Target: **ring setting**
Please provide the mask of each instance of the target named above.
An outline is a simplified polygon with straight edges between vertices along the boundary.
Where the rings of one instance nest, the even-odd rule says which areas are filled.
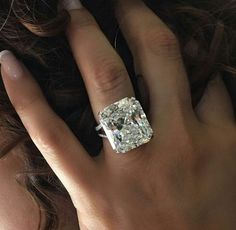
[[[100,123],[96,128],[97,131],[103,130],[106,134],[98,134],[102,137],[107,137],[114,151],[118,153],[125,153],[142,145],[149,142],[153,136],[153,131],[140,103],[140,102],[133,97],[130,98],[126,97],[108,106],[101,111],[98,115]]]

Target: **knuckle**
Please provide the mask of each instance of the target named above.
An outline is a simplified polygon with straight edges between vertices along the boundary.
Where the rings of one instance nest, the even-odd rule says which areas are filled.
[[[35,95],[30,96],[32,97],[18,97],[14,99],[12,99],[12,104],[15,109],[19,115],[24,115],[25,111],[30,110],[28,109],[32,107],[36,104],[43,100],[42,95],[38,95],[36,92]]]
[[[176,132],[172,133],[169,134],[169,136],[170,140],[173,145],[171,146],[175,146],[175,150],[178,157],[180,154],[181,153],[193,156],[195,152],[197,147],[195,138],[196,138],[192,129],[193,128],[189,126],[189,123],[192,122],[185,117],[187,116],[181,115],[175,115],[173,123],[171,124],[176,131]],[[180,134],[178,135],[176,135],[176,133]]]
[[[235,144],[236,146],[236,125],[235,123],[233,128],[234,128],[233,134],[234,132],[233,137],[234,137],[233,141]],[[236,148],[235,147],[235,149],[236,149]],[[236,151],[235,152],[236,154]]]
[[[64,132],[64,126],[61,125],[61,122],[57,122],[57,124],[52,126],[52,125],[49,126],[44,134],[44,137],[48,144],[50,146],[55,149],[58,145],[59,142],[60,144],[62,140],[61,139],[63,138],[61,138]],[[56,120],[52,121],[55,122],[55,121]]]
[[[175,142],[176,149],[178,153],[187,153],[187,155],[194,155],[195,149],[194,138],[191,132],[187,127],[186,129],[186,125],[182,124],[183,125],[178,125],[180,126],[179,129],[180,134],[179,136],[175,138],[176,144]]]
[[[114,61],[110,60],[103,60],[101,63],[94,68],[94,73],[96,81],[94,82],[96,91],[103,92],[101,93],[112,91],[116,89],[119,89],[124,83],[127,80],[128,76],[127,70],[122,65],[118,63],[114,63]]]
[[[93,26],[97,27],[97,24],[95,19],[94,18],[86,9],[82,8],[79,13],[79,14],[76,12],[72,13],[71,21],[70,25],[73,27],[72,30],[75,29],[80,29],[87,28]]]
[[[172,58],[176,58],[180,57],[180,52],[179,43],[177,38],[174,33],[167,28],[163,29],[159,29],[161,30],[155,29],[150,29],[144,34],[142,38],[140,38],[140,45],[142,49],[147,49],[148,51],[153,53],[159,56],[164,56]]]
[[[31,136],[32,138],[38,145],[44,153],[48,154],[48,156],[52,158],[62,151],[64,152],[66,145],[65,145],[61,143],[65,143],[66,135],[65,137],[66,133],[65,124],[60,119],[54,116],[51,117],[53,118],[48,118],[44,128],[43,126],[42,129],[35,130],[31,130]]]
[[[191,175],[195,175],[196,172],[198,172],[199,161],[201,161],[202,157],[201,151],[199,154],[199,146],[194,142],[196,141],[194,137],[191,132],[186,130],[182,131],[177,137],[171,139],[172,146],[168,149],[172,154],[169,155],[171,163],[169,168],[167,170],[167,174],[171,176],[175,181],[177,175],[181,176],[186,175],[190,175],[187,173],[191,173]]]

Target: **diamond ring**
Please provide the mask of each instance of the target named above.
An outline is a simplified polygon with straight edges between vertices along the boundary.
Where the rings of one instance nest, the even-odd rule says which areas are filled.
[[[100,124],[96,127],[96,131],[100,131],[102,128],[105,134],[98,133],[100,137],[108,138],[108,139],[114,151],[118,153],[125,153],[142,145],[150,141],[153,136],[153,131],[149,123],[141,105],[140,102],[133,97],[129,98],[127,97],[123,99],[108,106],[102,111],[98,113]]]

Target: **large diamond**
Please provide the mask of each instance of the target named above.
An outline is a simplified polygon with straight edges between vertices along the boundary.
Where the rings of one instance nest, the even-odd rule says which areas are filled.
[[[136,99],[132,97],[133,98],[125,98],[107,107],[101,112],[99,114],[99,119],[102,126],[111,144],[113,149],[118,153],[125,153],[146,143],[149,142],[153,135],[153,131],[142,108],[140,104]]]

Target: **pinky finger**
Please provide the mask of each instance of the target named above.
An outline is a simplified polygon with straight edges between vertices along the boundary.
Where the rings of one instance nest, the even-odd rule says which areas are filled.
[[[229,94],[223,80],[221,76],[218,76],[214,78],[216,79],[211,80],[208,84],[208,86],[200,102],[196,108],[196,112],[199,118],[202,122],[216,126],[223,126],[227,125],[231,126],[235,124],[235,120],[232,102]]]
[[[92,176],[94,176],[95,164],[91,157],[86,152],[67,126],[53,111],[49,106],[38,85],[29,72],[14,56],[11,52],[7,51],[0,52],[1,72],[4,84],[9,97],[12,103],[28,132],[31,138],[50,166],[62,182],[70,194],[78,196],[78,189],[86,189]]]

